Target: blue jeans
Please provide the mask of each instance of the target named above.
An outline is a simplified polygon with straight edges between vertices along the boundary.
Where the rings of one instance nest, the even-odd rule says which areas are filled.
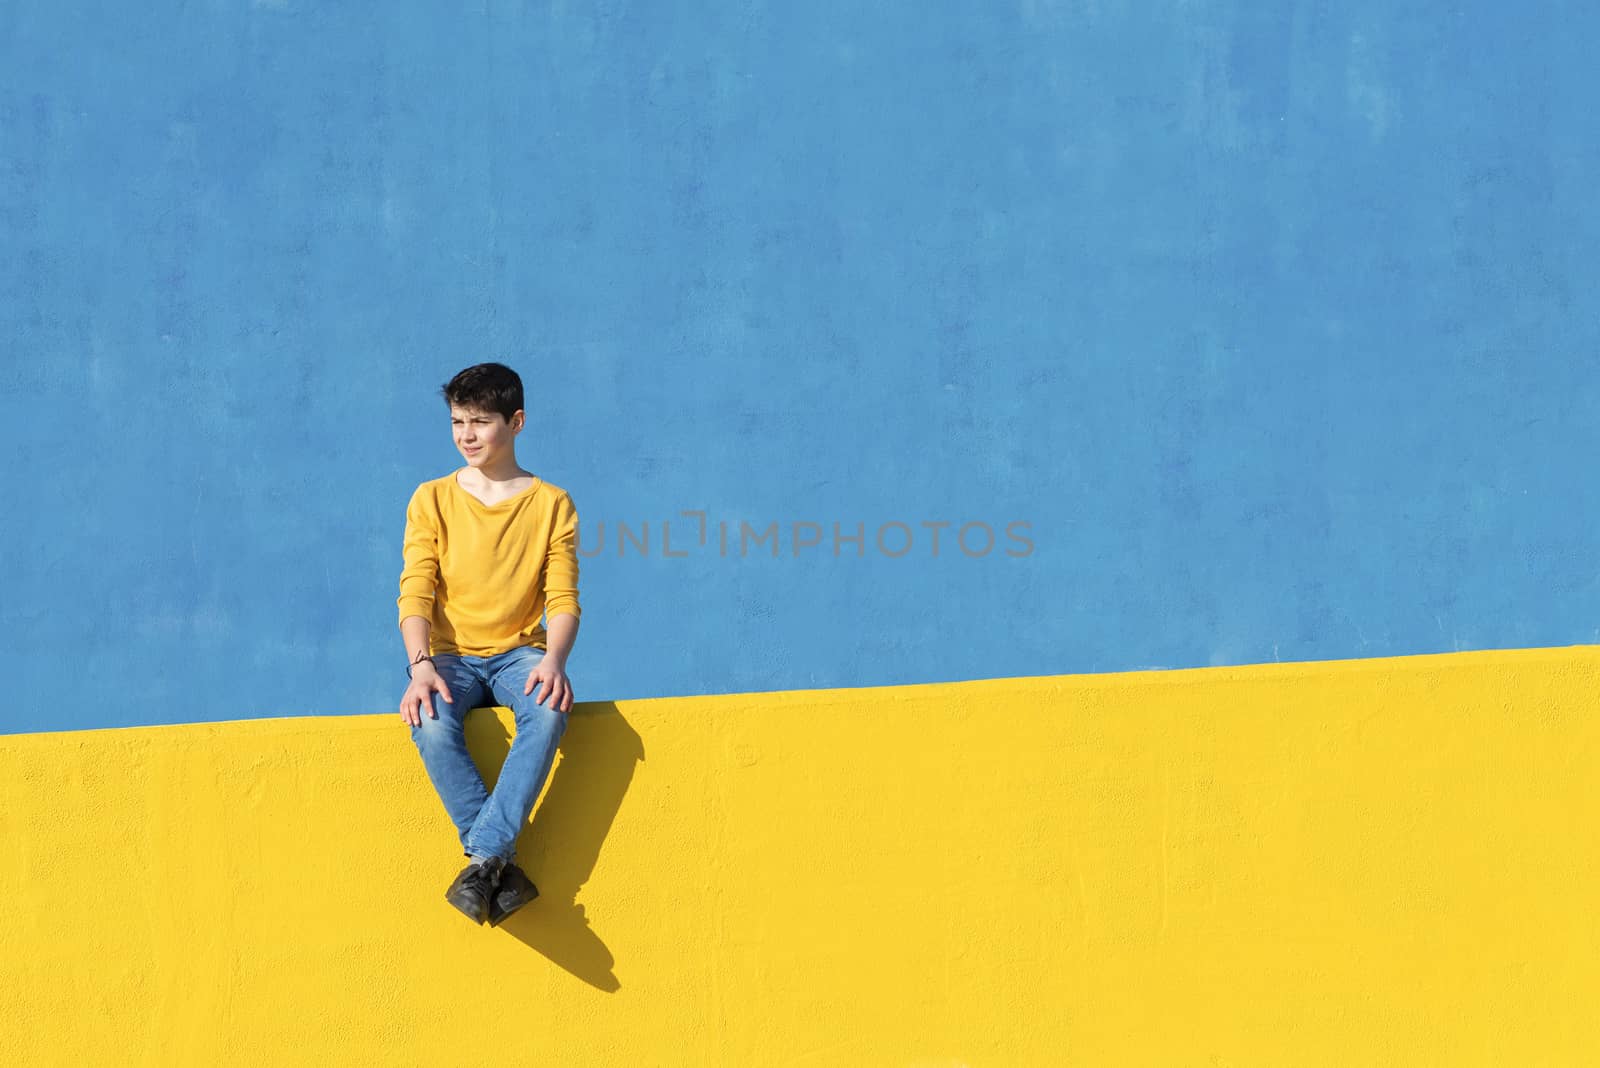
[[[432,660],[454,701],[447,704],[437,692],[430,696],[437,718],[429,717],[426,707],[421,710],[421,724],[410,729],[429,777],[458,832],[464,852],[472,856],[494,856],[509,862],[515,858],[515,843],[548,776],[568,714],[536,703],[539,687],[531,694],[523,693],[530,671],[543,660],[544,650],[522,647],[489,657],[438,653]],[[469,710],[492,705],[507,707],[514,713],[515,735],[493,791],[489,792],[469,753],[462,728]]]

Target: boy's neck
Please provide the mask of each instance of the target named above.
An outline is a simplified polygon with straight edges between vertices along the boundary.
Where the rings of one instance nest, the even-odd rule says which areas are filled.
[[[509,482],[521,478],[532,477],[532,473],[523,469],[519,464],[514,453],[493,464],[485,464],[479,467],[467,466],[465,477],[480,484]]]

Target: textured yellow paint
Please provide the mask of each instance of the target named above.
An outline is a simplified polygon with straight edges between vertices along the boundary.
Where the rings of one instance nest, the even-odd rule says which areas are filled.
[[[440,899],[460,857],[405,731],[392,715],[272,720],[0,738],[1,974],[5,1001],[0,1063],[738,1065],[1267,1065],[1600,1063],[1592,1012],[1597,984],[1594,705],[1600,650],[1588,648],[582,705],[570,725],[554,780],[521,849],[546,895],[501,930],[473,927]],[[479,712],[473,742],[491,767],[506,747],[506,718]]]

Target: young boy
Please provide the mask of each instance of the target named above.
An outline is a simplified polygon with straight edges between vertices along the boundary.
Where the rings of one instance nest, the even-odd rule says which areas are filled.
[[[450,411],[454,441],[467,466],[418,486],[408,503],[398,609],[411,679],[399,707],[431,781],[456,828],[469,863],[446,891],[446,900],[476,922],[496,925],[537,896],[537,889],[515,862],[515,842],[550,771],[574,696],[564,668],[578,631],[576,512],[568,493],[521,468],[515,453],[515,437],[525,426],[522,383],[516,372],[496,362],[461,370],[442,390]],[[470,709],[492,705],[508,707],[514,714],[516,734],[492,793],[488,791],[464,743],[463,724]]]

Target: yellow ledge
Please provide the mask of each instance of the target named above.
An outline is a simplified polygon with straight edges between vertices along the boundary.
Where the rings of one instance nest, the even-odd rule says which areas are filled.
[[[579,706],[521,853],[545,895],[500,930],[473,926],[441,900],[460,862],[453,832],[395,715],[305,718],[0,737],[0,986],[6,997],[0,1063],[741,1065],[1437,1065],[1600,1062],[1595,765],[1600,647],[623,702]],[[475,713],[473,749],[491,770],[507,748],[509,716]]]

